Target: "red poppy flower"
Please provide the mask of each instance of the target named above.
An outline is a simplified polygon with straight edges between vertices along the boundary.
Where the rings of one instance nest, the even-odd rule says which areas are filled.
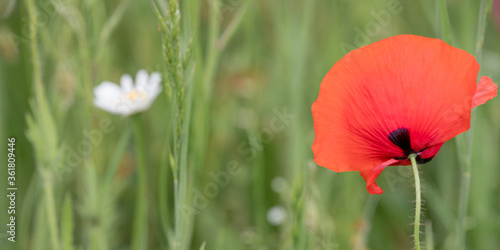
[[[412,153],[417,154],[417,162],[421,164],[430,161],[436,154],[444,143],[459,134],[468,130],[470,126],[471,109],[486,102],[497,95],[497,87],[489,77],[482,77],[476,86],[478,72],[480,67],[473,56],[462,50],[450,46],[441,40],[411,35],[400,35],[379,41],[352,51],[335,64],[323,79],[318,97],[312,108],[316,138],[312,147],[317,164],[337,172],[358,171],[367,183],[367,191],[372,194],[379,194],[384,191],[374,182],[385,167],[392,165],[411,165],[408,156]]]

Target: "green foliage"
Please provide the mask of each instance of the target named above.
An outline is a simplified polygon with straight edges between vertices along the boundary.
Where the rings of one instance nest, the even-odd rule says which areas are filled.
[[[133,236],[144,234],[146,249],[410,249],[414,201],[413,179],[411,167],[389,167],[378,179],[385,194],[374,197],[366,193],[364,180],[356,173],[336,173],[315,165],[310,147],[315,137],[310,108],[317,96],[321,80],[334,63],[351,50],[384,38],[405,33],[441,38],[474,54],[481,65],[481,74],[500,80],[500,35],[491,22],[491,1],[437,1],[380,0],[363,3],[339,0],[335,1],[165,0],[146,1],[106,0],[18,0],[15,8],[0,24],[0,63],[2,136],[16,136],[20,163],[16,177],[18,182],[18,242],[14,245],[0,237],[0,249],[130,249]],[[422,244],[428,249],[495,249],[500,243],[499,175],[500,101],[496,98],[474,111],[471,131],[444,145],[433,161],[420,167],[422,182]],[[112,115],[94,107],[92,89],[103,81],[119,82],[121,74],[135,74],[140,68],[161,72],[163,91],[149,110],[134,118],[141,125],[134,132],[131,119]],[[267,219],[271,207],[285,212],[283,220],[275,223]],[[136,209],[145,209],[148,218],[134,222]],[[91,138],[81,131],[101,131],[101,141]],[[107,132],[100,130],[101,121],[109,121],[113,129]],[[2,191],[6,177],[3,170],[0,174]],[[91,151],[82,150],[82,143],[90,143]],[[5,222],[8,214],[1,212],[0,219]],[[140,132],[145,144],[138,145]],[[1,199],[0,210],[8,206]],[[136,170],[143,163],[141,176]]]

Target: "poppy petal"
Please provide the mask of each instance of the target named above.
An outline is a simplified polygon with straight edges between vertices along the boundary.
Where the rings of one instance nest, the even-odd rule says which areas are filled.
[[[479,66],[474,57],[463,50],[452,47],[441,40],[411,35],[400,35],[379,41],[350,52],[335,64],[323,79],[317,100],[311,105],[314,122],[315,138],[312,148],[316,163],[337,172],[350,171],[361,171],[363,176],[378,176],[387,163],[394,159],[400,164],[409,162],[404,159],[411,153],[420,152],[421,162],[433,158],[444,142],[469,129],[471,108],[492,98],[496,93],[496,88],[489,78],[484,78],[476,88],[476,82]],[[374,192],[378,191],[376,184],[369,187]]]
[[[431,160],[438,152],[444,143],[445,142],[441,143],[428,147],[420,152],[417,157],[417,162],[422,164],[427,162]]]
[[[369,165],[376,166],[392,158],[405,156],[404,150],[393,143],[388,137],[393,132],[399,129],[408,129],[411,140],[411,148],[417,152],[427,147],[441,143],[467,130],[470,125],[470,113],[472,98],[475,92],[476,79],[479,67],[473,56],[462,50],[452,47],[440,40],[411,35],[401,35],[379,41],[351,52],[335,64],[322,81],[318,98],[312,107],[316,137],[312,147],[317,164],[338,172],[347,171],[360,171]]]
[[[365,179],[366,183],[366,187],[367,191],[371,194],[379,194],[383,193],[383,190],[377,185],[375,181],[383,170],[386,167],[393,164],[398,162],[399,161],[395,159],[391,159],[374,168],[369,169],[361,171],[360,170],[360,175]]]
[[[497,90],[498,88],[489,77],[485,76],[482,76],[480,80],[476,87],[476,91],[473,97],[472,104],[472,108],[481,105],[485,103],[489,100],[493,98],[497,95]]]

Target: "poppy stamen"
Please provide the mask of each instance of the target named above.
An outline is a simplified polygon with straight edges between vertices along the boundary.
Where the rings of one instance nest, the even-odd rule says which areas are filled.
[[[400,128],[396,130],[395,130],[390,133],[388,137],[390,141],[403,150],[405,156],[403,157],[396,157],[393,159],[400,160],[404,160],[409,159],[411,154],[415,154],[416,158],[416,162],[419,164],[423,164],[428,162],[432,160],[433,158],[434,157],[427,158],[423,158],[419,155],[428,148],[427,147],[417,152],[417,151],[412,148],[411,144],[411,140],[409,130],[406,128]]]
[[[399,129],[392,131],[388,136],[390,141],[403,150],[405,156],[404,159],[406,159],[411,153],[415,153],[411,146],[411,142],[410,135],[408,128],[399,128]]]

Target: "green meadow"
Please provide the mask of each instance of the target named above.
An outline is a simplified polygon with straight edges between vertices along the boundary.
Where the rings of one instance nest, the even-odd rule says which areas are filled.
[[[388,167],[377,180],[385,193],[371,196],[358,172],[335,173],[314,163],[311,147],[314,139],[311,105],[317,98],[321,81],[330,68],[349,51],[385,38],[401,34],[412,34],[441,39],[474,55],[481,66],[479,76],[489,76],[498,84],[500,80],[500,21],[500,5],[492,5],[492,0],[438,0],[434,1],[390,0],[365,1],[175,0],[1,0],[0,7],[0,183],[0,249],[66,250],[139,249],[261,249],[362,250],[413,249],[414,179],[411,166]],[[500,101],[498,97],[473,110],[470,130],[447,142],[432,161],[420,167],[423,190],[420,240],[424,249],[475,250],[500,250]],[[123,74],[134,76],[140,69],[160,73],[162,91],[148,109],[129,116],[112,114],[95,106],[95,88],[105,80],[119,84]]]

